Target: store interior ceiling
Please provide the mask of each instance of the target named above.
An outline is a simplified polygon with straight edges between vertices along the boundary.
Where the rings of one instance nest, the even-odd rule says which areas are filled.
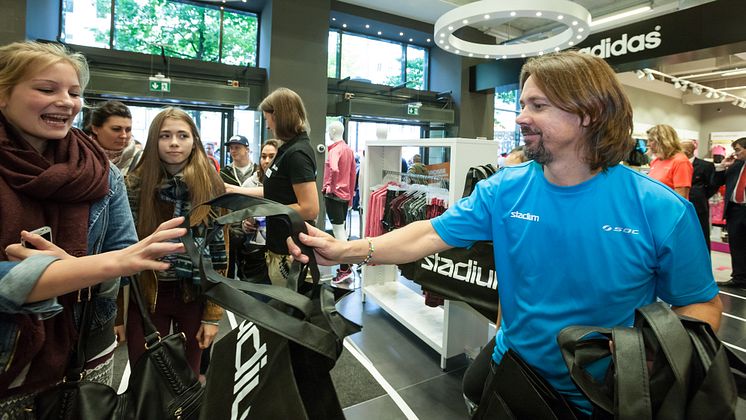
[[[680,99],[686,104],[691,105],[724,102],[730,99],[707,97],[707,86],[746,98],[746,72],[730,75],[729,73],[746,68],[746,51],[739,53],[705,58],[692,61],[661,65],[653,70],[678,78],[688,79],[706,88],[697,95],[690,89],[684,91],[675,87],[671,78],[650,80],[646,77],[639,77],[634,71],[619,73],[620,80],[626,85]],[[600,32],[632,23],[704,4],[714,0],[574,0],[587,9],[595,21],[622,13],[639,9],[649,6],[649,10],[626,17],[599,24],[592,24],[591,33]],[[443,14],[460,6],[471,3],[476,0],[338,0],[342,2],[432,24]],[[555,22],[539,18],[521,18],[517,19],[495,19],[483,22],[474,28],[489,36],[494,37],[497,43],[531,41],[547,37],[563,27]],[[510,1],[520,4],[522,0],[506,0],[501,2],[501,6]]]

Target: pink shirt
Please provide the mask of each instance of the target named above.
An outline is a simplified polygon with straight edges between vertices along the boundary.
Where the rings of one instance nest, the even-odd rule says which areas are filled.
[[[332,194],[344,200],[347,200],[351,206],[355,187],[356,165],[353,150],[343,141],[338,141],[328,147],[328,151],[327,158],[325,163],[324,178],[322,189],[323,194]]]
[[[656,158],[651,163],[651,168],[648,175],[662,182],[671,188],[691,187],[693,172],[693,166],[684,153],[677,153],[671,158],[663,160]]]

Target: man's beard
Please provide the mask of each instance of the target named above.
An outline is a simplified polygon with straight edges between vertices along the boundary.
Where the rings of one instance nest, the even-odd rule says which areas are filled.
[[[527,127],[522,127],[521,130],[522,135],[539,135],[539,140],[530,145],[526,142],[524,149],[524,153],[527,159],[532,160],[543,165],[549,163],[553,160],[553,155],[544,147],[543,135],[540,130],[533,130]]]

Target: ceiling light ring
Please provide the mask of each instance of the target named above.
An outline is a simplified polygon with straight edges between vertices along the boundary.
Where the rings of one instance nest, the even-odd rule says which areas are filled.
[[[573,40],[578,43],[585,39],[590,32],[591,15],[585,8],[578,4],[567,0],[523,0],[517,5],[513,7],[504,1],[494,0],[483,0],[464,5],[447,12],[436,21],[434,28],[434,36],[441,37],[444,33],[447,45],[460,51],[460,55],[468,56],[469,53],[499,57],[504,55],[508,58],[537,55],[541,52],[551,50],[558,46],[561,50],[568,46],[568,41]],[[542,12],[544,18],[563,24],[574,20],[579,23],[574,26],[568,25],[567,29],[557,34],[542,40],[517,44],[504,44],[500,45],[475,43],[458,38],[453,33],[463,27],[469,25],[462,22],[475,22],[488,13],[493,19],[528,17],[535,17],[538,11]],[[563,19],[557,19],[561,14]],[[577,30],[583,28],[582,33]]]

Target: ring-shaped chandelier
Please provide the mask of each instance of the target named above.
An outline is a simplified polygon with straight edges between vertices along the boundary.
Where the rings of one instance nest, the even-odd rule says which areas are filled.
[[[527,57],[570,48],[581,42],[590,34],[591,13],[579,4],[565,0],[483,0],[464,5],[446,13],[437,20],[434,27],[434,38],[439,47],[452,53],[465,56],[496,59]],[[521,17],[538,18],[555,21],[568,27],[563,31],[548,38],[530,42],[498,45],[469,42],[455,36],[454,32],[463,27],[495,19],[513,19]]]

